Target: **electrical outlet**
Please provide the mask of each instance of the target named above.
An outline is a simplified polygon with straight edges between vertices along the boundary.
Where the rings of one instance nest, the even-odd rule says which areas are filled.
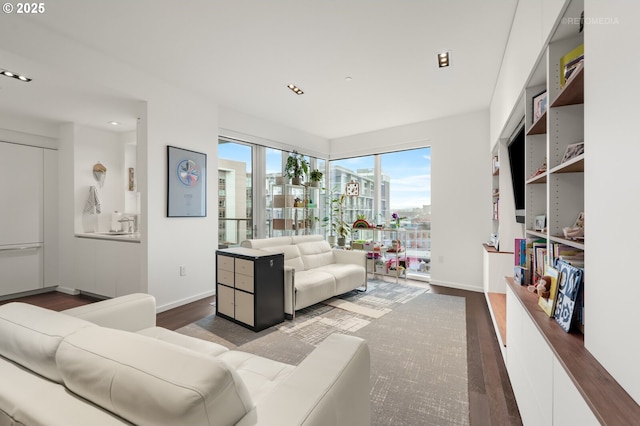
[[[184,265],[180,265],[180,276],[186,276],[186,266]]]

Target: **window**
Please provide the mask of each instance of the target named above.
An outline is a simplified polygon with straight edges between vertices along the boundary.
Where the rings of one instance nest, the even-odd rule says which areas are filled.
[[[218,214],[219,220],[218,241],[219,247],[237,246],[243,239],[252,238],[253,232],[253,187],[252,180],[253,148],[249,145],[220,139],[218,149],[218,171],[219,175],[218,184],[219,209]]]

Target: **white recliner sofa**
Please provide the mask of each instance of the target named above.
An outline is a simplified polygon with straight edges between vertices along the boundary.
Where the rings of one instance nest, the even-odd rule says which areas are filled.
[[[279,252],[284,253],[285,272],[285,315],[294,316],[296,311],[333,297],[361,287],[366,288],[367,281],[365,252],[334,249],[325,241],[321,235],[309,235],[307,236],[295,236],[277,237],[265,239],[251,239],[242,241],[240,246],[273,252]]]
[[[183,335],[155,326],[155,298],[144,294],[134,294],[57,312],[22,303],[10,303],[0,306],[0,425],[53,426],[92,425],[254,425],[368,425],[370,421],[369,352],[365,341],[355,337],[335,334],[329,337],[296,367],[243,352],[230,350],[217,344]]]

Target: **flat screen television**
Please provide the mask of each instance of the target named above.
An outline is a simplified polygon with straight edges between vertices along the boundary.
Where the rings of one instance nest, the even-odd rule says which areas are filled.
[[[515,204],[515,210],[516,222],[521,223],[525,223],[525,130],[523,125],[515,134],[508,144],[508,152],[513,192]]]

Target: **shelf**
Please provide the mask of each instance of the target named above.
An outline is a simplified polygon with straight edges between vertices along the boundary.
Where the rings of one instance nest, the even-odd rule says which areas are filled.
[[[584,66],[582,66],[566,83],[562,90],[558,95],[556,99],[551,103],[550,108],[570,105],[584,104]]]
[[[545,111],[542,116],[538,118],[529,129],[526,134],[527,136],[536,135],[546,134],[547,132],[547,121],[546,123],[547,112]]]
[[[584,172],[584,153],[578,156],[559,165],[555,167],[549,171],[550,174],[571,173],[577,173]]]
[[[569,246],[583,250],[585,249],[585,247],[584,240],[572,240],[559,236],[550,236],[549,239],[551,241],[564,244]]]
[[[528,229],[524,232],[529,235],[534,236],[541,238],[547,239],[547,234],[543,232]]]
[[[548,172],[544,172],[531,178],[526,181],[526,184],[539,184],[546,183],[547,181],[547,176]]]
[[[508,286],[513,292],[516,298],[521,304],[533,323],[547,343],[586,402],[590,407],[598,420],[603,424],[636,424],[640,416],[640,407],[625,391],[598,361],[590,353],[584,346],[584,336],[578,332],[568,333],[563,331],[555,320],[547,316],[538,305],[538,296],[527,291],[526,287],[515,284],[512,277],[505,277]]]
[[[498,293],[488,292],[487,296],[490,303],[490,307],[493,313],[497,326],[499,332],[499,336],[502,344],[505,348],[507,346],[506,325],[506,294],[502,293]]]

